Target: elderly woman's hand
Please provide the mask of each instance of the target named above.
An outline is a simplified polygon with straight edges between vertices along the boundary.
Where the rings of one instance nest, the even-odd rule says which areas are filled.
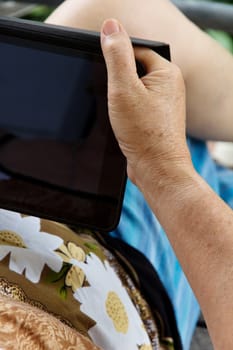
[[[101,33],[101,44],[107,67],[108,75],[108,105],[111,124],[122,151],[127,158],[128,172],[129,176],[139,187],[143,186],[147,172],[151,181],[163,175],[173,176],[172,172],[179,166],[191,165],[190,158],[185,139],[185,86],[180,70],[173,64],[164,59],[149,49],[141,48],[133,49],[129,37],[120,23],[111,19],[104,22]],[[145,67],[146,75],[141,78],[137,76],[135,58]]]

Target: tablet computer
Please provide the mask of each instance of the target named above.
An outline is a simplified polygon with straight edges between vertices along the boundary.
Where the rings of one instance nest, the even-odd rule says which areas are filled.
[[[114,229],[118,223],[121,210],[126,179],[126,161],[120,150],[111,128],[108,116],[107,103],[107,86],[106,69],[101,50],[99,33],[78,30],[34,22],[2,17],[0,21],[0,207],[63,222],[67,224],[87,227],[101,231],[109,231]],[[148,46],[169,60],[169,47],[165,44],[134,39],[134,45]]]

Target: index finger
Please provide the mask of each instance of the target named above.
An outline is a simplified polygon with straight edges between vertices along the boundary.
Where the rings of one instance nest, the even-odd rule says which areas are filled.
[[[136,60],[140,62],[144,67],[146,71],[146,73],[150,73],[157,70],[165,68],[168,68],[171,64],[171,63],[161,56],[152,50],[148,48],[138,47],[134,47],[134,51]]]

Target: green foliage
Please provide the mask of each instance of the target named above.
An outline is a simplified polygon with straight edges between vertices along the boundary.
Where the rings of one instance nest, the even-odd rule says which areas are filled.
[[[207,30],[207,33],[213,37],[216,40],[225,48],[231,52],[233,53],[233,41],[232,36],[222,31],[214,30],[211,29]]]
[[[25,19],[37,21],[39,21],[43,22],[50,14],[54,9],[54,8],[49,6],[43,5],[39,5],[35,7],[30,13],[23,17]]]
[[[233,53],[233,36],[229,34],[222,31],[215,30],[211,29],[207,30],[207,32],[210,35],[217,41],[225,48],[231,52]],[[232,4],[233,7],[233,0],[209,0],[212,1],[222,3]]]

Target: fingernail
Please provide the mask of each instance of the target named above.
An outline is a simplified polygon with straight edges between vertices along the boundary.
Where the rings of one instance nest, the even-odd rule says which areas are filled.
[[[116,20],[112,19],[108,19],[110,20],[106,20],[103,25],[103,32],[106,36],[111,35],[115,33],[116,33],[120,32],[120,28],[119,24]]]

